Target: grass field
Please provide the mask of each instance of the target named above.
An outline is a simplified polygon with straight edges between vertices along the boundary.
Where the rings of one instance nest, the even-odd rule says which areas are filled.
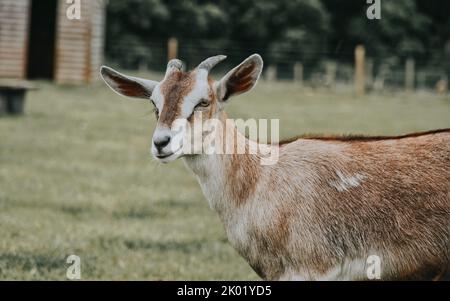
[[[149,146],[154,124],[154,117],[149,103],[127,100],[118,96],[103,85],[88,87],[66,87],[40,83],[40,90],[29,93],[25,116],[19,117],[0,117],[0,279],[66,279],[66,256],[75,254],[81,257],[82,279],[153,280],[204,280],[213,279],[236,280],[251,280],[259,278],[230,246],[217,216],[211,211],[194,178],[180,161],[167,165],[158,165],[150,156]],[[228,110],[232,118],[280,118],[281,137],[304,133],[342,133],[397,134],[450,126],[450,98],[428,94],[368,96],[357,100],[350,94],[301,90],[293,85],[285,83],[271,84],[261,83],[254,91],[233,100]]]

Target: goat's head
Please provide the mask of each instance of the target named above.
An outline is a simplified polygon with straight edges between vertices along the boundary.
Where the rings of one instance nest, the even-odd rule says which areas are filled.
[[[185,139],[185,128],[182,124],[189,124],[191,128],[203,128],[196,126],[200,123],[216,117],[230,97],[249,91],[256,83],[261,73],[263,65],[262,59],[258,54],[254,54],[230,71],[219,81],[213,81],[208,74],[213,67],[226,58],[222,55],[211,57],[199,64],[197,68],[189,72],[184,72],[182,62],[176,59],[169,61],[164,79],[160,82],[133,77],[122,74],[104,65],[101,69],[101,75],[109,87],[121,95],[150,100],[155,108],[157,123],[152,140],[151,151],[156,160],[166,163],[174,160],[183,155],[183,144],[187,141],[193,143],[192,139]]]

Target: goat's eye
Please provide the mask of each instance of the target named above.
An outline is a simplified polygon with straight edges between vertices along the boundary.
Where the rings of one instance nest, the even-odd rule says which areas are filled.
[[[210,102],[206,100],[202,100],[201,102],[196,105],[196,108],[201,107],[208,107],[210,104]]]
[[[151,100],[151,104],[152,103],[154,108],[153,109],[154,114],[155,113],[157,119],[159,115],[159,111],[155,104],[153,100]]]

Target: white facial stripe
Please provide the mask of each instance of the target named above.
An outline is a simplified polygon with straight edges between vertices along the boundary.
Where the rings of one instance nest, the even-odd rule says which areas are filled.
[[[160,86],[159,84],[153,91],[152,94],[151,98],[153,101],[158,110],[161,112],[163,108],[164,102],[164,97],[161,91]]]
[[[209,86],[208,83],[208,72],[203,69],[198,69],[196,75],[195,87],[193,89],[183,100],[181,111],[181,117],[188,118],[192,113],[194,108],[198,103],[202,99],[208,99]]]

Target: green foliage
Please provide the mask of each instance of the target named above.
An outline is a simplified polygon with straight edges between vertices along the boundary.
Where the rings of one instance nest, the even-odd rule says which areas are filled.
[[[213,1],[201,0],[190,1],[177,0],[110,0],[107,9],[108,17],[106,54],[128,67],[135,67],[142,60],[150,61],[165,60],[165,40],[173,36],[180,40],[180,45],[187,45],[188,49],[182,50],[183,58],[189,62],[198,62],[200,56],[204,56],[217,51],[226,51],[239,59],[252,52],[261,52],[268,62],[281,63],[294,59],[315,64],[319,59],[336,58],[352,60],[352,53],[355,45],[363,42],[369,55],[376,59],[400,62],[411,55],[422,65],[439,62],[446,55],[444,49],[450,35],[450,22],[447,16],[450,6],[449,2],[444,0],[381,0],[381,20],[370,20],[366,18],[367,2],[359,0],[222,0]]]
[[[406,57],[416,57],[425,54],[426,48],[426,41],[429,30],[430,32],[431,19],[417,11],[417,7],[415,2],[410,0],[398,0],[394,1],[386,1],[382,2],[382,19],[375,21],[357,17],[353,17],[349,29],[350,35],[354,36],[357,40],[364,44],[370,53],[382,57],[388,58],[393,56]]]
[[[287,0],[273,1],[269,0],[205,1],[153,0],[134,0],[125,2],[120,0],[111,0],[108,7],[107,45],[106,49],[107,55],[112,56],[128,66],[135,64],[141,59],[147,59],[151,58],[149,43],[156,40],[162,41],[173,36],[177,37],[181,42],[202,40],[217,40],[224,49],[245,49],[248,53],[254,51],[270,54],[274,59],[278,58],[280,53],[292,52],[293,46],[304,53],[313,53],[319,50],[324,36],[329,32],[328,15],[319,0]],[[130,46],[125,59],[123,45]],[[198,41],[196,46],[202,49],[202,42]],[[144,50],[147,46],[147,56]],[[193,51],[194,56],[199,55]]]

